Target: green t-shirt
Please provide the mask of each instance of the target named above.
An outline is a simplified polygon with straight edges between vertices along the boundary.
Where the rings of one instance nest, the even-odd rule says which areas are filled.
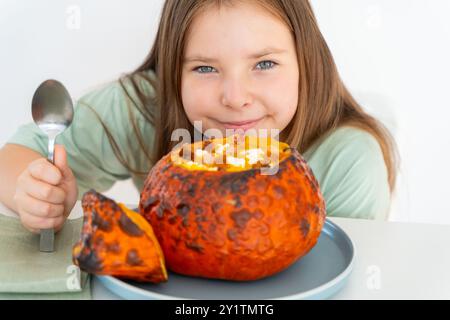
[[[142,189],[146,175],[132,174],[116,157],[105,130],[98,120],[97,115],[101,118],[117,143],[115,147],[119,150],[133,169],[148,172],[151,167],[144,152],[136,140],[133,125],[129,122],[132,117],[135,121],[140,135],[148,142],[145,148],[151,148],[154,141],[154,129],[139,111],[126,105],[131,102],[117,80],[85,95],[76,102],[73,123],[66,131],[57,137],[56,143],[65,145],[69,164],[77,178],[80,198],[87,190],[93,188],[100,192],[108,190],[116,181],[131,178],[138,190]],[[387,217],[390,205],[390,195],[386,167],[380,146],[374,137],[365,131],[350,127],[341,127],[317,142],[303,154],[318,181],[326,202],[328,216],[385,220]],[[7,142],[26,146],[44,155],[47,155],[47,138],[33,122],[20,127]],[[139,83],[147,94],[153,94],[153,89],[145,80]],[[156,75],[152,72],[148,72],[152,78]],[[126,83],[132,93],[131,85]]]

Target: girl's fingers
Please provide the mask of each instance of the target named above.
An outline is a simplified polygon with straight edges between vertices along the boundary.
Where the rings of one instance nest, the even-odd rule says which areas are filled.
[[[36,229],[29,226],[25,223],[23,222],[25,221],[21,221],[22,224],[24,228],[28,230],[29,231],[34,234],[38,234],[40,233],[40,229]]]
[[[63,179],[75,179],[75,176],[74,176],[72,171],[68,164],[67,155],[67,153],[63,145],[55,145],[55,165],[59,170],[62,175]]]
[[[39,233],[40,229],[44,229],[53,228],[58,232],[64,224],[65,218],[62,216],[54,218],[48,218],[38,217],[31,214],[25,211],[21,211],[20,217],[22,224],[29,230],[34,233]]]
[[[57,185],[61,182],[62,176],[60,170],[46,159],[42,158],[32,162],[28,167],[28,170],[32,177],[34,178],[53,185]]]
[[[24,175],[26,176],[22,177],[21,186],[24,192],[33,198],[54,204],[63,204],[66,196],[65,191],[61,188],[41,181],[36,179],[29,175]]]
[[[23,200],[19,200],[20,208],[29,214],[41,218],[52,218],[63,217],[64,211],[64,204],[55,204],[47,202],[42,201],[26,195]]]

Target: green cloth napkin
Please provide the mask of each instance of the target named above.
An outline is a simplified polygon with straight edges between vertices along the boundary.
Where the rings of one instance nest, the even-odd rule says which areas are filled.
[[[51,253],[39,252],[39,236],[31,233],[23,227],[17,218],[0,215],[0,299],[91,299],[90,280],[88,274],[79,271],[72,261],[72,247],[79,238],[82,225],[82,218],[67,220],[62,230],[55,235],[55,251]]]

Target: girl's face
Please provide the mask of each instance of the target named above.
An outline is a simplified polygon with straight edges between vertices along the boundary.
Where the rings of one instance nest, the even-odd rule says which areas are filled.
[[[202,130],[217,128],[225,135],[227,129],[269,129],[277,129],[281,131],[287,126],[294,115],[297,107],[299,75],[297,58],[294,40],[289,28],[280,20],[261,7],[247,3],[240,3],[233,6],[211,7],[205,10],[194,19],[187,37],[182,74],[182,103],[190,122],[201,121]]]

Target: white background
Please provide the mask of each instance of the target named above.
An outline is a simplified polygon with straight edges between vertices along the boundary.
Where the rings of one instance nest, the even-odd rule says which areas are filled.
[[[393,132],[399,144],[402,162],[398,188],[391,214],[391,220],[450,224],[450,192],[447,185],[450,178],[450,104],[447,94],[450,90],[448,78],[450,71],[450,1],[444,0],[381,0],[375,1],[363,0],[312,0],[320,27],[333,53],[341,75],[355,97],[373,114],[380,118]],[[54,78],[63,82],[75,99],[98,85],[134,68],[142,61],[151,48],[162,7],[163,0],[139,0],[129,1],[107,0],[83,1],[49,0],[0,0],[0,145],[4,143],[20,124],[31,121],[31,98],[36,87],[45,79]],[[130,203],[138,202],[138,195],[129,182],[117,184],[109,194],[118,200]]]

